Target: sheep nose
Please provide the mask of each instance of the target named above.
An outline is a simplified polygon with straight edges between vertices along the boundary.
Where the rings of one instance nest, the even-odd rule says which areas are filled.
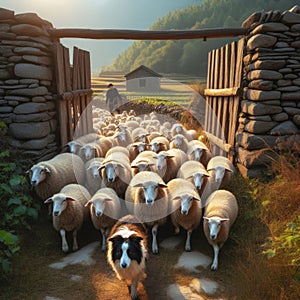
[[[113,182],[113,178],[109,177],[108,180],[108,182]]]
[[[58,216],[59,212],[58,211],[54,211],[53,215],[56,216]]]
[[[213,241],[216,237],[216,235],[215,234],[211,235],[210,236],[210,237]]]
[[[187,210],[183,210],[181,211],[183,215],[187,215]]]
[[[153,205],[154,201],[152,200],[147,200],[146,203],[148,205]]]
[[[101,216],[102,214],[102,212],[98,211],[96,212],[96,216]]]
[[[127,264],[126,263],[122,263],[121,266],[122,268],[126,268],[127,266]]]
[[[32,180],[31,183],[32,186],[36,186],[37,182],[36,180]]]

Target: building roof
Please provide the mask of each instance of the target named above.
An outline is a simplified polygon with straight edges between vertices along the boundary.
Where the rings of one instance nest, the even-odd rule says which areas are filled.
[[[142,70],[146,72],[146,73],[150,73],[148,74],[152,76],[150,77],[161,77],[163,76],[159,74],[154,71],[143,65],[140,65],[139,67],[135,69],[124,75],[125,79],[126,78],[134,73]]]

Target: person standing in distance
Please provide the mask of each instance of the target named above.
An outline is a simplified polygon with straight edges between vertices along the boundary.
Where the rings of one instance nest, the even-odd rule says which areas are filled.
[[[119,97],[120,99],[120,95],[118,91],[111,82],[107,87],[108,87],[108,89],[106,93],[106,105],[110,112],[112,113],[116,107],[118,103]]]

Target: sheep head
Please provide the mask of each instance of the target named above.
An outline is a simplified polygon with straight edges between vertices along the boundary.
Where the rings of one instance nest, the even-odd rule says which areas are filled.
[[[45,204],[52,203],[53,201],[53,216],[58,216],[67,208],[68,204],[68,202],[71,202],[76,201],[76,200],[70,197],[69,197],[62,193],[58,193],[49,198],[44,201]]]
[[[46,179],[48,173],[49,175],[51,172],[49,168],[41,164],[42,165],[35,165],[28,171],[30,174],[30,178],[31,186],[34,187]]]
[[[229,219],[228,218],[212,217],[203,217],[204,220],[208,223],[209,231],[209,236],[211,240],[213,240],[217,239],[219,233],[221,229],[221,225],[224,223],[229,221]]]

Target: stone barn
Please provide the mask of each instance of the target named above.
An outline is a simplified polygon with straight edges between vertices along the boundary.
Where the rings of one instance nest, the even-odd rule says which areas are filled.
[[[159,92],[160,90],[160,78],[163,76],[143,65],[142,65],[137,68],[133,70],[125,75],[126,81],[126,90],[129,92]]]

